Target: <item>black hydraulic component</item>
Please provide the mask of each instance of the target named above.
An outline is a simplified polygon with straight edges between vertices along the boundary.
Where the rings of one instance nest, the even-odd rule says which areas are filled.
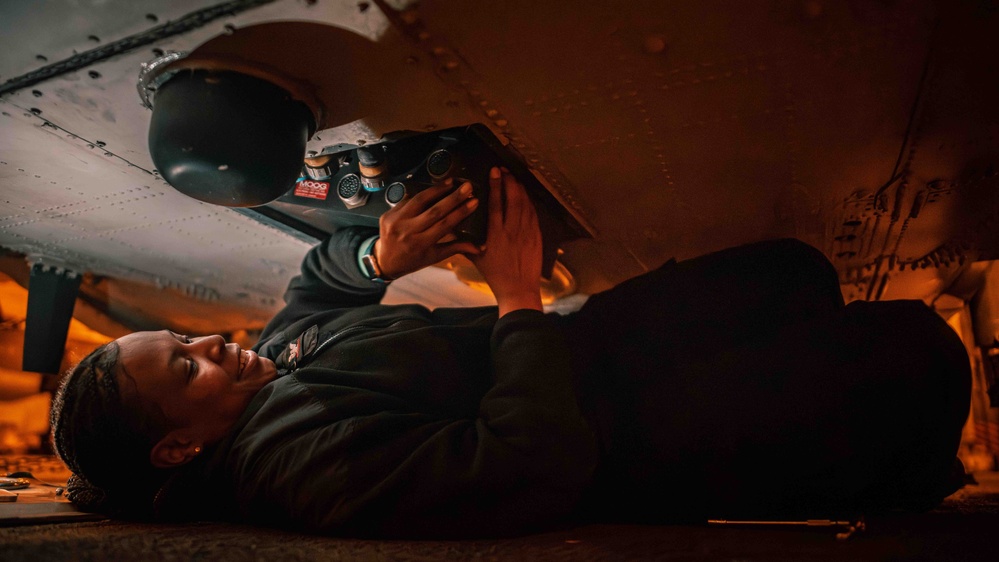
[[[344,150],[329,147],[318,154],[340,164],[328,179],[319,181],[312,176],[300,178],[294,187],[266,207],[327,231],[341,226],[356,225],[377,226],[379,216],[402,200],[444,180],[453,179],[455,189],[467,180],[473,184],[473,194],[481,201],[476,211],[456,227],[455,236],[480,244],[485,241],[488,211],[488,173],[492,166],[505,166],[526,188],[537,210],[544,243],[544,271],[547,277],[554,265],[559,246],[566,241],[590,236],[588,232],[538,181],[521,160],[511,152],[484,125],[474,125],[399,137],[382,143]],[[373,179],[379,180],[377,188],[368,183]],[[384,195],[373,195],[373,191],[384,191]]]
[[[51,374],[59,373],[73,311],[81,280],[79,275],[71,271],[34,264],[30,273],[27,314],[22,364],[22,370]]]

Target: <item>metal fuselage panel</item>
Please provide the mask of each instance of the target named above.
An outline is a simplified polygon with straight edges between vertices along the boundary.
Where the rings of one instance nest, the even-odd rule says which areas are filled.
[[[146,146],[149,112],[141,106],[135,88],[139,65],[170,49],[233,58],[272,67],[316,87],[327,114],[308,148],[378,141],[386,132],[437,130],[481,121],[519,153],[542,184],[580,220],[594,227],[595,238],[568,244],[562,257],[584,292],[599,291],[673,257],[686,258],[745,242],[791,235],[815,245],[835,262],[847,299],[914,298],[933,300],[972,260],[995,259],[999,209],[999,114],[995,46],[999,16],[983,7],[918,0],[891,3],[837,2],[592,2],[460,1],[378,2],[280,0],[256,6],[235,2],[236,12],[2,94],[0,123],[0,246],[89,272],[186,288],[221,303],[271,311],[310,242],[229,209],[202,204],[177,193],[155,174]],[[216,6],[191,0],[163,8],[156,2],[84,6],[52,1],[34,9],[5,5],[0,10],[5,47],[0,58],[0,84]]]

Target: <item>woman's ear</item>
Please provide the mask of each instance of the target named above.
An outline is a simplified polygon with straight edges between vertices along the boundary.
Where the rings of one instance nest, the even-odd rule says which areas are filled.
[[[189,462],[201,452],[201,444],[183,435],[179,430],[173,430],[154,445],[150,453],[150,460],[153,466],[160,468],[172,468],[184,465]]]

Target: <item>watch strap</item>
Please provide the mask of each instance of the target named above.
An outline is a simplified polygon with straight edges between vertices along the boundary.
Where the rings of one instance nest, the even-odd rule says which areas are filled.
[[[384,278],[384,276],[374,251],[375,245],[379,237],[375,236],[369,240],[361,256],[360,261],[362,272],[369,280],[384,283],[388,283],[390,280]]]

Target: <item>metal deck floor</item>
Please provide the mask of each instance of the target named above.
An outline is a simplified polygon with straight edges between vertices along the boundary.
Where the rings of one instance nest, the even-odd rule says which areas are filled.
[[[803,561],[848,560],[995,560],[999,521],[999,472],[976,473],[979,484],[962,489],[930,513],[868,517],[867,530],[844,541],[835,539],[835,531],[823,528],[793,529],[686,526],[592,525],[509,539],[466,541],[376,541],[321,537],[221,523],[154,525],[111,521],[34,525],[0,528],[0,561],[66,560],[113,560],[117,562],[169,560],[420,560],[551,560],[555,561],[640,560],[704,561],[709,560],[790,560]]]

